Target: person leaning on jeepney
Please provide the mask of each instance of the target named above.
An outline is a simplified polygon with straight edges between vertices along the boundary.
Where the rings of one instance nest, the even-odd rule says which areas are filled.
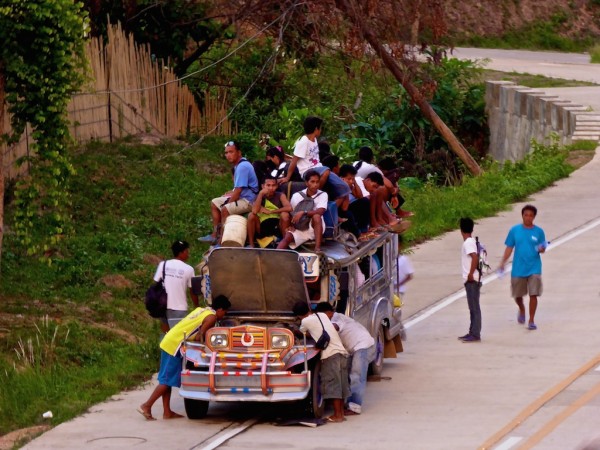
[[[217,320],[223,319],[231,304],[226,296],[220,295],[213,300],[212,307],[198,307],[185,317],[166,334],[160,344],[161,354],[160,367],[158,375],[158,384],[146,402],[141,405],[137,410],[147,420],[156,420],[152,415],[151,409],[156,400],[162,397],[163,409],[163,419],[173,419],[184,417],[170,409],[171,392],[173,387],[181,387],[182,356],[179,350],[185,337],[192,338],[203,343],[206,332],[216,324]]]
[[[335,312],[331,304],[327,302],[321,302],[317,304],[315,311],[325,313],[331,321],[338,332],[343,345],[350,355],[349,374],[351,396],[348,399],[346,415],[350,415],[361,414],[363,399],[366,388],[368,370],[369,364],[376,358],[376,352],[375,341],[367,329],[357,321],[345,315]]]
[[[301,320],[300,331],[308,333],[317,342],[324,330],[330,335],[329,345],[321,353],[321,392],[324,400],[331,400],[333,404],[334,414],[326,419],[331,422],[344,422],[344,407],[345,399],[349,397],[350,393],[348,382],[347,361],[348,353],[344,347],[338,333],[326,314],[322,313],[313,314],[307,302],[299,301],[293,306],[293,313]]]

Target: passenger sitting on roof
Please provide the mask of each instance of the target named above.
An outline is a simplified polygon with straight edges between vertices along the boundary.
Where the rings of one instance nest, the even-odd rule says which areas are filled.
[[[276,191],[277,187],[277,183],[276,179],[273,175],[269,174],[265,178],[262,190],[258,194],[253,206],[252,211],[248,217],[247,227],[248,239],[250,247],[254,247],[254,240],[255,236],[264,237],[277,235],[282,237],[290,224],[290,213],[292,208],[285,194]]]
[[[230,215],[242,215],[248,213],[252,210],[252,204],[259,190],[259,184],[252,164],[243,157],[239,146],[235,141],[230,141],[225,144],[225,157],[232,166],[234,175],[234,189],[211,201],[211,213],[213,225],[213,232],[206,236],[199,238],[200,241],[215,244],[217,243],[218,228],[226,219]]]
[[[275,177],[276,180],[287,177],[288,172],[291,162],[286,161],[284,151],[279,145],[275,147],[270,147],[267,151],[266,158],[272,169],[270,174]],[[296,166],[290,178],[290,181],[303,181],[298,170]]]
[[[395,226],[399,224],[400,220],[393,215],[392,215],[385,202],[386,202],[389,196],[389,191],[384,185],[384,180],[382,175],[377,172],[371,172],[364,180],[364,185],[370,195],[370,226],[375,229],[383,227],[386,228]]]
[[[357,237],[368,231],[370,220],[370,212],[369,193],[365,188],[362,178],[356,176],[357,171],[351,164],[345,164],[340,167],[339,174],[340,178],[349,186],[351,191],[347,202],[343,202],[339,209],[339,216],[348,219],[342,225],[343,228],[352,233]]]
[[[322,163],[323,165],[313,169],[320,175],[319,188],[327,193],[330,201],[335,201],[337,207],[347,198],[350,193],[350,190],[346,183],[336,174],[339,172],[339,157],[331,154],[326,156]]]
[[[315,170],[309,169],[304,176],[307,188],[293,195],[290,202],[293,209],[291,221],[291,225],[287,230],[283,239],[278,245],[277,249],[295,248],[309,240],[315,240],[315,251],[320,251],[322,236],[325,229],[325,224],[323,215],[327,209],[328,194],[318,189],[319,183],[319,175]]]

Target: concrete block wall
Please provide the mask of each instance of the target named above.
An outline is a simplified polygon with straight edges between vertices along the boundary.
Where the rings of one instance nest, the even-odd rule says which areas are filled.
[[[561,144],[565,145],[577,140],[600,140],[600,114],[589,112],[587,107],[562,100],[555,96],[547,95],[540,90],[517,85],[511,82],[501,81],[486,81],[486,110],[490,131],[490,142],[489,153],[498,161],[512,160],[517,162],[530,152],[532,139],[546,144],[551,134],[556,133]]]

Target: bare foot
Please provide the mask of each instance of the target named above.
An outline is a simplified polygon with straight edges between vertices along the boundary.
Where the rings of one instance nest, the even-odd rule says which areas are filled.
[[[336,416],[331,416],[326,418],[326,420],[329,422],[336,423],[340,423],[344,421],[345,420],[343,416],[340,417]]]
[[[163,415],[163,419],[174,419],[183,418],[184,416],[174,412],[169,413],[171,414],[165,414]]]

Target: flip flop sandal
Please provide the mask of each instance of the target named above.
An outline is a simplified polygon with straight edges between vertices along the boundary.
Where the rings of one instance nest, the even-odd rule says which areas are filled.
[[[523,314],[519,313],[518,316],[517,320],[519,324],[524,324],[525,322],[525,314]]]
[[[136,409],[136,411],[142,415],[148,421],[153,421],[157,420],[157,419],[153,417],[151,413],[144,411],[141,407]]]
[[[537,327],[535,323],[529,323],[528,325],[528,329],[531,330],[537,330]]]

